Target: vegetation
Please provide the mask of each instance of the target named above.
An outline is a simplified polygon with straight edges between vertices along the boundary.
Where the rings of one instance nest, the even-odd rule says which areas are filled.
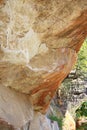
[[[60,129],[61,130],[62,130],[62,120],[64,119],[60,118],[56,117],[58,116],[52,115],[48,117],[50,118],[49,119],[53,121],[57,121],[58,125]]]
[[[87,79],[87,38],[80,50],[79,55],[78,53],[78,58],[76,66],[76,74],[79,76],[77,77],[83,78],[83,80]],[[80,107],[76,110],[76,120],[80,119],[78,118],[86,117],[87,119],[87,101],[85,102],[83,102]],[[82,124],[81,125],[78,129],[77,127],[77,130],[87,130],[87,123],[84,123]]]
[[[82,91],[84,88],[84,84],[81,84],[81,88],[80,85],[78,84],[80,84],[79,80],[77,79],[81,79],[80,81],[86,81],[87,83],[87,38],[86,40],[83,44],[83,45],[80,50],[78,54],[78,59],[74,69],[76,70],[72,71],[74,73],[70,73],[70,74],[64,81],[60,88],[60,92],[62,93],[58,94],[60,93],[57,93],[58,97],[58,101],[59,101],[59,97],[62,103],[62,105],[58,104],[61,110],[62,110],[63,113],[63,110],[61,108],[61,107],[64,108],[65,112],[67,108],[67,104],[70,103],[72,103],[72,108],[73,106],[73,102],[75,102],[76,97],[79,99],[78,97],[80,97],[80,92],[85,93]],[[84,116],[85,117],[87,117],[87,102],[83,102],[81,106],[76,110],[76,120],[78,120],[80,118]],[[49,118],[53,121],[57,121],[60,128],[60,130],[62,130],[63,123],[63,119],[61,118],[56,117],[58,116],[52,115]],[[87,130],[87,124],[85,123],[84,125],[84,123],[78,128],[76,129],[79,130]],[[73,95],[75,95],[75,99],[74,100]]]
[[[87,130],[87,124],[83,124],[83,125],[76,129],[77,130]]]
[[[77,74],[79,74],[85,76],[85,73],[87,76],[87,38],[84,43],[83,44],[83,45],[80,50],[78,54],[78,58],[76,66],[76,70]]]
[[[86,90],[85,90],[84,86],[87,81],[87,39],[86,39],[78,54],[78,59],[74,69],[68,76],[64,81],[62,86],[60,87],[61,93],[61,98],[65,107],[66,104],[66,107],[68,103],[72,103],[71,104],[73,108],[73,102],[76,102],[77,104],[79,98],[80,101],[80,96],[80,95],[84,93],[87,94]],[[83,102],[83,103],[76,111],[76,120],[79,119],[79,118],[84,116],[87,117],[87,102]],[[85,123],[86,124],[82,124],[77,130],[87,130],[87,124]],[[82,98],[84,99],[84,97],[81,97]],[[82,83],[83,81],[83,85]],[[81,82],[81,86],[80,84]],[[75,101],[77,100],[77,102]]]
[[[87,118],[87,102],[83,102],[80,107],[76,110],[76,118],[77,126],[77,130],[87,130],[87,122],[83,122],[81,121],[83,117],[86,118]],[[80,122],[80,123],[79,124],[79,122]]]
[[[87,102],[83,102],[81,106],[76,110],[76,118],[79,118],[83,116],[87,117]]]

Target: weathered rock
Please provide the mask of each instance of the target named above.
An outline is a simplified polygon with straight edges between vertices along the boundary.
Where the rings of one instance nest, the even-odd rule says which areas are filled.
[[[65,115],[65,117],[63,121],[63,128],[61,129],[66,130],[76,130],[76,125],[75,121],[72,116],[69,112],[68,110]]]
[[[31,103],[29,99],[26,95],[16,92],[8,88],[4,88],[6,87],[0,85],[0,122],[3,126],[4,123],[4,125],[8,125],[8,129],[10,128],[9,126],[13,126],[15,128],[20,128],[28,122],[32,120],[33,118],[33,109]]]
[[[43,115],[39,113],[36,113],[34,117],[34,118],[30,124],[29,130],[36,130],[34,129],[41,130],[59,130],[59,129],[58,125],[56,121],[51,122],[51,120],[50,120],[46,117]]]
[[[4,0],[0,0],[0,82],[6,89],[11,88],[15,90],[25,94],[30,97],[31,97],[35,110],[40,110],[44,113],[48,107],[51,100],[57,88],[70,71],[75,63],[77,54],[76,54],[79,50],[83,42],[87,35],[87,0],[59,0]]]
[[[46,57],[42,55],[40,57],[36,56],[35,58],[31,60],[31,63],[30,63],[33,67],[34,68],[38,69],[38,71],[37,72],[30,70],[27,66],[14,64],[13,63],[3,62],[0,63],[0,73],[1,83],[6,87],[14,88],[15,89],[19,91],[30,95],[31,97],[32,95],[32,99],[35,106],[35,109],[43,109],[44,107],[44,110],[47,109],[48,106],[56,90],[58,85],[60,85],[61,81],[65,78],[71,69],[73,64],[75,63],[76,59],[76,54],[73,50],[69,49],[62,48],[46,53]],[[43,70],[44,71],[39,71],[39,69],[39,68]],[[47,70],[44,70],[45,69]]]

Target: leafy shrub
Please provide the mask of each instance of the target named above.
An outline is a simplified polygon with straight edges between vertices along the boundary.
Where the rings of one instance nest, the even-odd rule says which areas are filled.
[[[83,116],[87,117],[87,102],[83,102],[81,106],[76,110],[76,118],[78,118],[82,116]]]

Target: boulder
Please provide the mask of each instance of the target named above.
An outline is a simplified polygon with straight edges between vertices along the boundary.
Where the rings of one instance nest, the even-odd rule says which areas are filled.
[[[3,95],[7,89],[11,89],[12,93],[16,92],[26,96],[26,98],[30,98],[33,106],[33,109],[40,112],[45,113],[49,105],[51,100],[60,84],[63,80],[68,74],[72,68],[76,61],[77,54],[83,42],[87,35],[87,0],[59,0],[4,0],[0,0],[0,86],[4,88]]]

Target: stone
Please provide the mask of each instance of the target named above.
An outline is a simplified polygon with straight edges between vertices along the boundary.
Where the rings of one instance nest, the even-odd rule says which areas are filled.
[[[56,121],[51,122],[51,120],[50,120],[46,117],[40,113],[36,113],[35,116],[35,117],[30,124],[29,130],[33,130],[37,129],[38,130],[59,130],[59,129],[58,125]]]
[[[66,111],[65,117],[63,121],[63,128],[61,129],[66,130],[76,130],[76,124],[74,119],[70,113],[68,112],[70,111]]]
[[[28,94],[28,95],[32,97],[32,101],[34,105],[35,110],[39,110],[37,109],[43,110],[44,107],[44,111],[46,110],[58,86],[61,82],[67,75],[71,69],[74,64],[76,60],[76,54],[74,50],[63,48],[61,48],[56,50],[50,51],[50,52],[45,54],[45,57],[44,55],[38,56],[38,55],[34,57],[31,61],[30,65],[32,66],[33,70],[32,70],[27,66],[21,65],[5,62],[1,62],[0,65],[0,73],[1,83],[6,87],[13,88],[17,91]],[[45,58],[46,55],[46,60]],[[44,58],[44,62],[43,60]]]
[[[33,118],[33,108],[31,103],[29,99],[26,95],[16,92],[8,88],[5,88],[2,84],[2,87],[0,84],[0,125],[1,123],[0,128],[4,123],[4,126],[8,126],[9,129],[10,127],[10,126],[14,128],[20,128],[28,122],[32,120]]]
[[[44,113],[46,113],[47,109],[49,106],[50,102],[54,95],[57,89],[61,83],[71,70],[76,61],[77,57],[77,53],[81,46],[87,35],[87,0],[59,0],[4,0],[0,0],[0,86],[4,87],[3,89],[9,89],[9,91],[17,91],[17,92],[27,96],[27,98],[30,98],[33,106],[34,110]],[[10,96],[9,99],[10,102]]]

